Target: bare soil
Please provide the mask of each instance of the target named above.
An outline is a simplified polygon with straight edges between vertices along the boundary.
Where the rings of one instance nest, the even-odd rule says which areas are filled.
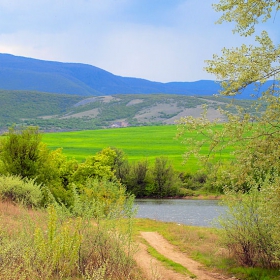
[[[235,278],[231,278],[209,270],[204,267],[199,263],[193,260],[185,254],[179,251],[175,246],[171,244],[159,234],[156,232],[141,232],[141,237],[145,239],[149,244],[161,254],[167,258],[175,262],[180,264],[188,269],[192,274],[196,276],[195,279],[200,280],[220,280],[237,279]],[[173,280],[194,279],[189,276],[180,274],[168,269],[162,265],[159,261],[152,257],[147,251],[147,246],[140,242],[139,250],[135,256],[135,259],[138,265],[144,272],[147,280]]]

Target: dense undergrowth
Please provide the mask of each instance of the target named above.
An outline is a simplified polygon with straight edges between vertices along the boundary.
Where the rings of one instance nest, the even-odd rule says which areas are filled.
[[[201,171],[194,173],[180,172],[175,170],[173,163],[168,156],[156,156],[152,163],[146,159],[130,162],[123,150],[113,147],[107,147],[95,153],[87,156],[84,161],[80,162],[75,159],[68,158],[63,152],[61,148],[55,150],[51,150],[41,141],[42,136],[37,127],[18,128],[12,127],[7,135],[0,140],[0,173],[4,176],[18,176],[18,179],[14,178],[4,179],[5,180],[13,180],[14,188],[18,188],[18,180],[23,179],[24,184],[19,188],[27,188],[28,185],[35,184],[41,189],[48,189],[58,202],[70,207],[73,203],[73,187],[85,197],[92,193],[92,188],[88,182],[94,180],[100,181],[104,180],[110,182],[111,186],[121,186],[125,188],[127,192],[132,194],[137,197],[156,197],[154,198],[195,196],[199,191],[208,192],[215,192],[218,190],[213,190],[206,174]],[[47,201],[44,190],[42,193],[42,203],[46,205]],[[4,191],[6,196],[11,196],[10,190]],[[17,199],[21,199],[18,193]]]
[[[134,219],[133,198],[126,195],[122,188],[114,188],[111,183],[103,181],[88,181],[88,186],[92,187],[92,195],[85,199],[84,195],[73,189],[74,199],[71,207],[67,207],[57,202],[49,191],[49,203],[42,208],[41,204],[31,203],[41,190],[40,186],[30,180],[21,180],[15,176],[4,176],[0,182],[1,191],[0,214],[0,279],[113,279],[141,279],[141,273],[134,262],[133,257],[137,249],[139,231],[157,231],[180,249],[212,270],[216,270],[222,273],[236,276],[241,279],[275,280],[280,276],[278,269],[267,269],[256,267],[240,266],[235,258],[234,251],[227,251],[227,246],[223,242],[221,229],[202,228],[154,221],[142,219]],[[34,188],[36,192],[28,192]],[[254,240],[248,235],[249,240]],[[20,199],[14,199],[19,195]],[[106,200],[103,199],[106,193]]]
[[[134,262],[133,257],[136,251],[140,231],[157,231],[182,251],[203,264],[209,269],[241,279],[260,280],[275,280],[280,278],[279,269],[265,269],[239,266],[221,241],[221,229],[207,228],[179,225],[175,223],[167,223],[143,219],[130,219],[132,212],[127,213],[128,218],[118,217],[113,213],[114,218],[105,217],[95,219],[89,218],[91,211],[82,211],[86,215],[78,217],[56,204],[50,205],[46,210],[42,209],[33,210],[22,205],[4,201],[0,201],[0,279],[108,279],[143,279],[141,272]]]
[[[34,210],[21,206],[17,206],[9,202],[1,201],[0,206],[0,279],[15,279],[138,279],[138,273],[133,260],[135,249],[131,237],[132,213],[129,205],[117,214],[115,210],[107,211],[105,216],[101,205],[83,204],[83,209],[79,210],[79,215],[71,213],[68,209],[55,203],[48,206],[46,210]],[[92,207],[96,207],[95,213],[100,213],[99,217],[92,218]],[[81,204],[78,200],[75,204],[76,208],[80,208]],[[117,230],[118,224],[122,219],[122,228]]]

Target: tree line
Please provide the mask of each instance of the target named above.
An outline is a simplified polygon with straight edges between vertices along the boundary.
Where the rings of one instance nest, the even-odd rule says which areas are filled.
[[[6,135],[2,136],[0,143],[0,172],[1,176],[16,176],[26,184],[28,180],[39,186],[43,193],[42,200],[42,204],[46,204],[48,199],[46,195],[46,187],[57,202],[70,206],[73,204],[73,187],[80,194],[93,196],[92,181],[105,182],[112,186],[123,187],[127,194],[133,195],[140,198],[147,197],[161,198],[190,196],[194,195],[196,190],[200,189],[206,185],[206,175],[202,173],[200,174],[189,174],[175,171],[171,161],[166,157],[157,157],[152,164],[146,159],[135,162],[129,162],[124,152],[118,148],[112,147],[105,148],[93,155],[88,157],[81,163],[74,159],[68,159],[63,153],[63,149],[50,150],[42,141],[42,135],[37,127],[23,127],[19,128],[11,127]],[[13,193],[7,196],[13,199]]]

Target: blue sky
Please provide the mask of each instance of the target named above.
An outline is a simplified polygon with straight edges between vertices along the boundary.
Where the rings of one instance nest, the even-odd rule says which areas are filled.
[[[48,60],[67,62],[76,62],[94,65],[117,75],[142,78],[159,82],[180,81],[194,81],[204,79],[215,79],[215,77],[208,74],[203,70],[205,66],[204,60],[211,59],[214,53],[219,54],[222,48],[238,46],[243,43],[253,43],[252,39],[240,37],[231,33],[233,25],[229,24],[218,25],[214,22],[220,17],[212,8],[212,3],[219,0],[0,0],[0,52]],[[279,41],[279,16],[266,26],[273,32],[274,39]]]

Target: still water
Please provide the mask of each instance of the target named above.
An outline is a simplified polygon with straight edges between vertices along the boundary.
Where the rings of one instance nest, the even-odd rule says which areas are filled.
[[[224,212],[225,208],[219,205],[217,200],[195,200],[173,199],[163,199],[159,200],[151,199],[135,199],[135,206],[139,208],[136,217],[141,218],[148,218],[166,222],[174,222],[180,224],[211,227],[217,227],[218,225],[214,221],[220,214]]]

